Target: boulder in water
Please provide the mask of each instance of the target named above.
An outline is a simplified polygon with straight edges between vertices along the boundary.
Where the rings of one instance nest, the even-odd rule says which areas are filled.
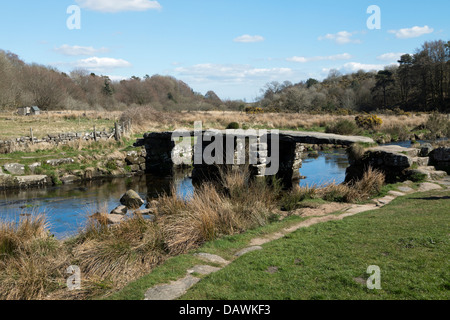
[[[138,209],[145,203],[143,199],[133,190],[128,190],[123,196],[120,201],[120,203],[130,209]]]

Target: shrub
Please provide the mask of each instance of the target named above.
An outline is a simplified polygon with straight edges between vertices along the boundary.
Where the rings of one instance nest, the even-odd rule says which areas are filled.
[[[113,160],[109,160],[105,165],[106,169],[107,169],[111,172],[118,169],[117,163]]]
[[[449,135],[450,137],[450,120],[449,120],[447,115],[442,115],[436,112],[437,113],[432,113],[425,124],[425,128],[431,132],[427,135],[427,138],[431,139],[435,139],[444,136],[448,137]]]
[[[365,115],[360,115],[355,118],[356,123],[360,128],[367,129],[373,129],[377,128],[381,126],[383,122],[382,119],[375,115],[371,115],[363,116]]]
[[[264,110],[262,108],[258,107],[246,107],[245,110],[246,113],[249,114],[260,114],[264,113]]]
[[[356,125],[354,121],[344,119],[336,122],[326,127],[326,133],[331,133],[343,135],[350,135],[354,134],[358,131],[358,127]]]
[[[409,117],[411,116],[411,113],[410,112],[406,112],[400,108],[398,107],[396,107],[393,111],[393,113],[396,115],[400,115],[398,116],[403,115]]]
[[[390,126],[383,128],[383,132],[390,135],[392,141],[406,141],[410,139],[411,137],[411,133],[406,126],[398,125],[390,125]]]
[[[423,182],[427,180],[427,175],[422,173],[417,172],[415,173],[414,173],[408,178],[412,181],[416,183],[418,183]]]
[[[235,122],[230,122],[232,123],[229,123],[226,129],[231,129],[235,130],[240,129],[240,127],[239,123]]]

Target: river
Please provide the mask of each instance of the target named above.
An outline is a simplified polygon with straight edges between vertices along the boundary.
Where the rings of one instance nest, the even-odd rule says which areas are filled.
[[[190,176],[190,172],[179,172],[173,177],[164,178],[148,175],[134,177],[67,185],[49,188],[0,192],[0,220],[17,221],[22,216],[40,213],[45,213],[50,224],[51,231],[58,238],[63,238],[75,234],[82,228],[88,216],[99,211],[105,211],[109,212],[119,205],[121,196],[129,189],[134,189],[144,200],[148,196],[155,197],[164,193],[170,193],[172,184],[180,197],[188,198],[194,189]],[[300,181],[300,186],[320,186],[327,183],[334,182],[338,184],[344,182],[346,169],[349,165],[345,150],[320,151],[317,157],[303,159],[303,164],[299,174],[307,178]],[[410,147],[410,141],[393,144]]]

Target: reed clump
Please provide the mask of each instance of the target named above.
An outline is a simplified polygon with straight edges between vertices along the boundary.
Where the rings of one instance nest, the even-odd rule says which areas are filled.
[[[7,222],[0,223],[0,299],[7,300],[21,300],[40,299],[44,298],[47,292],[58,289],[64,278],[63,271],[65,265],[69,266],[67,256],[62,249],[61,244],[48,233],[49,226],[44,215],[40,214],[23,217],[20,219],[19,223]]]
[[[220,185],[208,183],[197,188],[190,201],[182,202],[173,196],[165,196],[161,198],[158,210],[162,217],[161,226],[166,246],[170,254],[178,254],[186,252],[206,242],[225,235],[230,235],[242,232],[249,229],[264,225],[268,222],[272,211],[276,206],[276,200],[278,196],[277,187],[269,186],[265,181],[255,180],[250,180],[248,169],[242,171],[230,170],[220,173]]]

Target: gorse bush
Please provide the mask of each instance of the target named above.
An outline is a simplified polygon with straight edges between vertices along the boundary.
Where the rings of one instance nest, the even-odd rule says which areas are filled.
[[[365,129],[374,129],[380,127],[383,123],[382,119],[375,115],[371,115],[363,116],[365,115],[360,115],[355,118],[356,123],[358,127]]]
[[[258,107],[246,107],[245,110],[246,113],[249,114],[261,114],[265,112],[262,108]]]

